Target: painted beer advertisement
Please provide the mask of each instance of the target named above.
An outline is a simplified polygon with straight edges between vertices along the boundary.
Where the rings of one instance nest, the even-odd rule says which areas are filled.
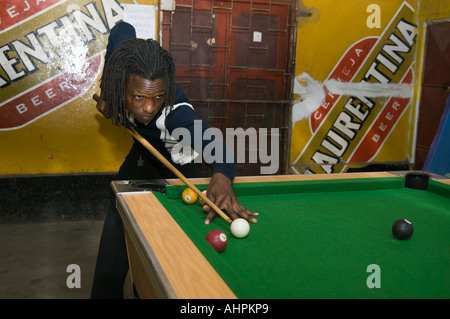
[[[119,22],[126,19],[127,6],[147,6],[148,1],[135,1],[97,0],[93,1],[81,0],[74,1],[60,0],[8,0],[2,2],[0,13],[0,143],[3,152],[0,161],[0,174],[29,174],[115,171],[120,164],[131,140],[97,112],[92,97],[93,93],[98,92],[107,41],[111,29]],[[148,21],[155,20],[155,17],[147,17]]]
[[[410,157],[413,135],[410,128],[414,126],[414,88],[417,29],[415,9],[407,2],[391,2],[388,10],[386,1],[379,5],[364,1],[360,1],[360,19],[339,20],[342,28],[336,28],[339,35],[328,45],[341,48],[340,54],[334,49],[328,50],[335,53],[334,58],[323,53],[316,56],[313,68],[301,55],[301,48],[297,48],[298,67],[294,85],[294,92],[296,96],[293,107],[293,126],[291,153],[291,171],[298,174],[337,173],[344,172],[353,167],[362,167],[375,163],[407,163]],[[313,43],[302,43],[300,34],[298,42],[300,47],[311,46],[319,47]],[[357,9],[348,7],[347,15],[358,13]],[[311,41],[320,41],[318,37],[310,37]],[[361,24],[361,29],[355,29],[355,23]],[[355,1],[341,1],[349,5]],[[335,63],[328,63],[334,59]],[[347,32],[348,27],[353,29]]]

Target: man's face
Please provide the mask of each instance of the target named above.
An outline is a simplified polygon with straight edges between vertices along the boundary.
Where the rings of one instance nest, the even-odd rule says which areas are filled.
[[[134,116],[137,121],[146,125],[152,121],[164,103],[166,91],[165,90],[165,78],[159,78],[152,81],[132,74],[125,88],[126,100],[126,107]]]

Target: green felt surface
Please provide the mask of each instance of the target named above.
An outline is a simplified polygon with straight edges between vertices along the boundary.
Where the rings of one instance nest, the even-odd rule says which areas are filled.
[[[362,179],[235,184],[234,188],[240,202],[246,207],[260,213],[257,224],[252,224],[249,236],[243,239],[232,238],[228,223],[218,217],[209,225],[203,225],[205,214],[199,204],[188,205],[181,201],[181,192],[185,187],[169,186],[165,195],[155,193],[161,202],[239,298],[450,298],[450,219],[449,200],[450,186],[430,181],[427,191],[403,188],[404,177]],[[394,221],[401,218],[409,219],[414,225],[414,235],[408,240],[398,240],[392,235],[391,228]],[[205,240],[206,234],[213,229],[223,230],[228,236],[228,246],[224,252],[218,254]],[[368,288],[366,281],[373,271],[366,268],[374,263],[379,266],[381,288]],[[205,184],[198,189],[207,189]]]

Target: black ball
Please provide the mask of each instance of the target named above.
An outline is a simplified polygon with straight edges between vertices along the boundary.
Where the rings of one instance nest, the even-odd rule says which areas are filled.
[[[413,233],[413,228],[412,223],[405,219],[400,219],[396,221],[395,221],[393,225],[392,226],[392,231],[394,236],[399,239],[404,240],[405,240],[411,237]]]

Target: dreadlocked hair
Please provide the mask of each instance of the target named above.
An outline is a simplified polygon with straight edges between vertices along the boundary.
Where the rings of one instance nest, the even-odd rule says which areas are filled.
[[[157,41],[150,39],[145,40],[137,38],[126,40],[112,54],[105,68],[103,75],[103,95],[107,105],[107,111],[112,120],[115,125],[125,127],[127,126],[126,117],[126,110],[125,87],[131,77],[135,75],[153,81],[160,78],[165,78],[166,92],[164,105],[172,107],[175,101],[175,67],[173,59],[169,52],[162,48]]]

